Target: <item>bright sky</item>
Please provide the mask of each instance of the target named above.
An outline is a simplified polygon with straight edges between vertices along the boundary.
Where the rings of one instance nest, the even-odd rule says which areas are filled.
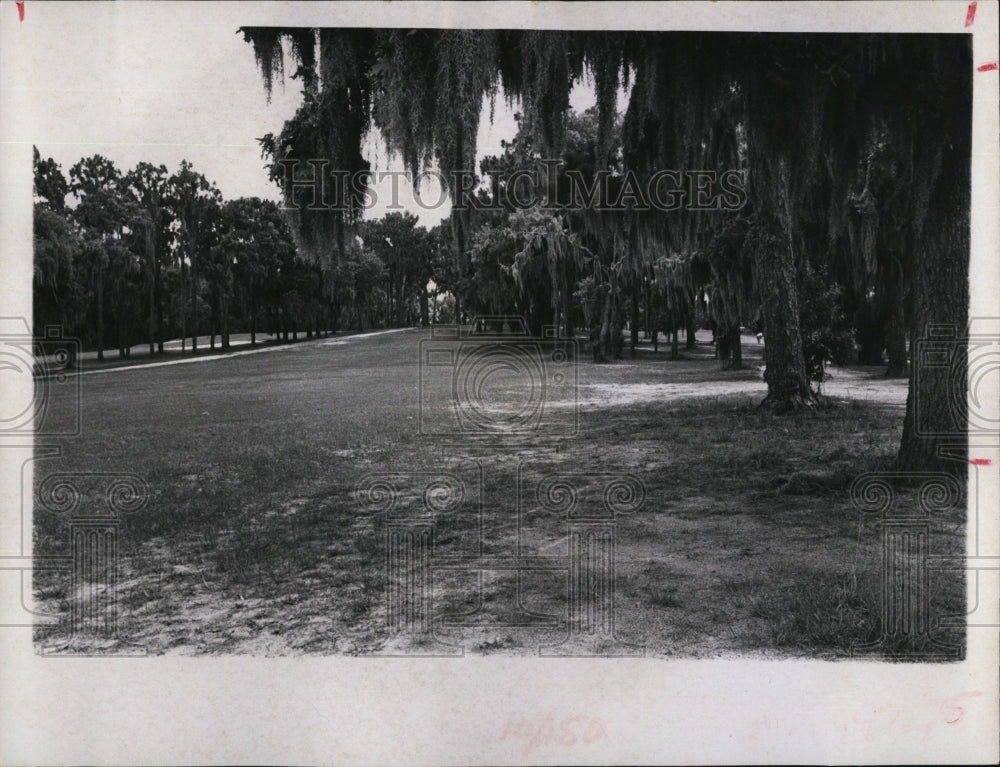
[[[18,120],[18,140],[36,144],[44,157],[52,156],[66,172],[82,156],[99,153],[111,158],[124,171],[142,160],[165,165],[172,172],[184,158],[218,186],[225,197],[258,196],[278,200],[278,190],[267,178],[256,139],[268,132],[278,133],[300,101],[300,82],[276,83],[268,104],[251,47],[237,32],[240,13],[199,15],[157,3],[73,4],[28,2],[25,21],[17,24],[16,35],[25,45],[18,48],[30,52],[32,81],[13,86],[23,92],[17,102],[32,113]],[[479,135],[479,157],[501,152],[500,140],[512,138],[516,129],[512,113],[499,97],[493,125],[485,111]],[[429,211],[417,206],[405,188],[402,195],[404,207],[419,216],[423,224],[432,225],[448,214],[447,206]],[[377,170],[402,170],[402,164],[387,157],[380,141],[370,140],[367,155]],[[592,88],[579,86],[572,95],[573,108],[584,109],[593,103]],[[389,198],[389,180],[376,189],[381,201]],[[17,14],[13,3],[2,3],[4,17]],[[433,201],[440,197],[432,184],[423,199]],[[381,204],[367,214],[376,217],[385,212]]]

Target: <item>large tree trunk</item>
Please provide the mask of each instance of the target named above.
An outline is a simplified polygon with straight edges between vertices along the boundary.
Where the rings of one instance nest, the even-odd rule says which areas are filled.
[[[970,188],[968,144],[957,140],[941,159],[941,181],[934,186],[916,262],[913,286],[913,335],[918,338],[933,334],[935,355],[921,360],[921,340],[913,345],[905,419],[898,459],[899,467],[906,470],[963,470],[964,463],[941,459],[938,449],[948,444],[954,451],[965,451],[967,443],[967,381],[965,336],[968,322],[969,214]],[[942,364],[941,350],[947,351],[951,364]]]
[[[731,336],[728,329],[716,327],[713,331],[713,335],[715,346],[715,357],[720,361],[720,370],[728,370],[731,363],[731,351],[730,346]]]
[[[764,356],[766,364],[765,378],[769,392],[762,405],[779,413],[811,406],[816,399],[809,386],[799,322],[800,317],[796,268],[789,233],[772,219],[772,229],[763,235],[755,253],[756,281],[760,291],[766,341]]]
[[[814,176],[804,168],[816,145],[801,136],[802,131],[822,114],[824,92],[816,87],[809,69],[799,69],[778,78],[772,61],[759,61],[760,68],[748,78],[746,103],[748,171],[755,214],[753,241],[753,276],[762,310],[766,343],[764,354],[768,392],[761,406],[779,413],[811,406],[817,400],[810,388],[801,335],[796,254],[797,201]],[[775,45],[777,51],[796,51],[799,44],[790,37]]]
[[[609,356],[611,317],[611,295],[612,291],[609,287],[604,296],[602,316],[599,330],[597,340],[594,346],[594,354],[595,362],[606,362]]]
[[[742,336],[739,324],[730,330],[730,340],[729,344],[731,352],[731,361],[730,370],[742,370]]]
[[[620,301],[618,300],[617,285],[617,280],[612,272],[610,285],[609,300],[611,309],[610,316],[609,339],[609,348],[611,353],[615,359],[622,359],[623,347],[622,329],[624,324],[621,309]]]

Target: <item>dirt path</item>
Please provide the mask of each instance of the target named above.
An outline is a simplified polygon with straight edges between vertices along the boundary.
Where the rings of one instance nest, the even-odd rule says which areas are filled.
[[[668,402],[672,399],[709,398],[737,394],[758,395],[763,398],[768,390],[762,379],[763,367],[758,367],[758,381],[741,379],[686,381],[660,383],[648,382],[626,383],[582,383],[579,388],[578,405],[603,408],[625,406],[647,402]],[[822,395],[901,407],[905,406],[908,387],[907,379],[890,379],[873,375],[871,370],[831,367],[828,380],[822,385]]]

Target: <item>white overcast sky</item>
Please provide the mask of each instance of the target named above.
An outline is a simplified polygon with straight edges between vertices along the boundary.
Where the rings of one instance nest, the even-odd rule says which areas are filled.
[[[225,197],[256,196],[278,199],[278,189],[268,181],[256,139],[268,132],[279,133],[284,121],[293,115],[300,99],[300,83],[287,78],[284,88],[277,82],[268,104],[251,48],[236,31],[241,24],[261,23],[255,18],[240,19],[239,6],[222,15],[206,3],[206,13],[193,12],[190,4],[173,9],[160,3],[77,4],[27,2],[25,20],[12,31],[25,45],[17,47],[30,53],[31,81],[13,86],[23,92],[17,102],[31,112],[30,119],[20,119],[17,140],[36,144],[44,157],[51,156],[62,165],[64,173],[83,156],[99,153],[111,158],[123,171],[141,161],[165,165],[172,172],[184,158],[218,186]],[[484,112],[479,138],[479,157],[500,152],[500,140],[512,138],[515,131],[513,114],[499,97],[493,123]],[[377,170],[401,170],[401,164],[387,157],[379,141],[369,140],[368,155]],[[403,204],[430,226],[447,214],[447,207],[427,212],[410,200],[408,188],[403,190]],[[571,96],[574,108],[590,107],[594,95],[589,87],[578,87]],[[17,13],[13,3],[2,3],[6,26]],[[388,199],[389,181],[375,189],[383,201]],[[432,201],[440,197],[432,184],[423,198]],[[367,215],[384,213],[381,204]]]

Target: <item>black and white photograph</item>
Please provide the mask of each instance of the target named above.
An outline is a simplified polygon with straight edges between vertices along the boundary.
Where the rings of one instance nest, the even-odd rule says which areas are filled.
[[[0,211],[0,523],[0,723],[4,763],[582,764],[603,763],[994,763],[998,757],[1000,350],[997,3],[964,1],[884,3],[334,3],[6,2],[0,3],[2,196]]]

